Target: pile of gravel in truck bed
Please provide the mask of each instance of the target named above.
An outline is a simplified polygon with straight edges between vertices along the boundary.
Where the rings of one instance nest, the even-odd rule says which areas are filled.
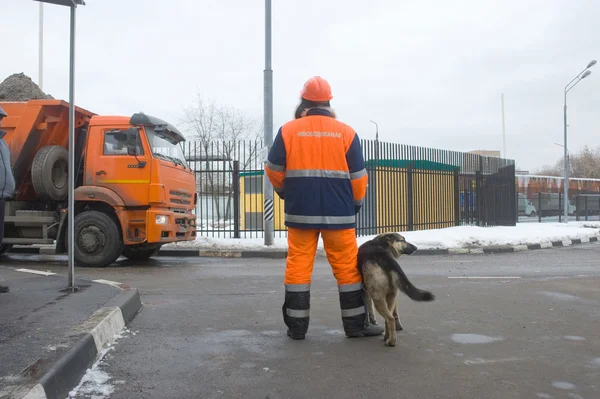
[[[22,73],[15,73],[4,80],[0,85],[0,101],[27,101],[31,99],[53,99],[53,97],[44,93],[35,82],[32,81],[29,77]]]

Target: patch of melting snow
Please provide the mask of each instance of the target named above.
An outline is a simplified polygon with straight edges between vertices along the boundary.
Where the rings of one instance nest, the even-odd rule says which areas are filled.
[[[570,390],[575,389],[576,386],[573,384],[568,382],[562,381],[556,381],[552,383],[552,386],[556,388],[566,390]]]
[[[275,336],[280,334],[280,332],[275,330],[264,330],[266,331],[261,331],[261,334],[267,336]]]
[[[495,337],[477,334],[453,334],[451,338],[454,342],[462,344],[485,344],[504,340],[504,338],[499,336],[500,337]]]
[[[552,298],[568,301],[576,300],[579,298],[578,297],[574,295],[566,294],[559,292],[545,291],[541,291],[540,294],[548,296]]]
[[[119,339],[129,337],[133,332],[127,328],[125,328],[113,336],[113,341],[100,352],[96,361],[89,370],[88,369],[78,385],[70,392],[68,398],[89,397],[93,399],[102,399],[106,398],[113,393],[115,388],[114,384],[124,384],[125,382],[120,380],[110,383],[112,377],[100,368],[105,365],[105,358],[109,351],[113,350]]]
[[[551,399],[552,397],[552,396],[548,394],[544,393],[537,393],[536,396],[540,397],[538,398]]]
[[[600,357],[598,357],[594,359],[590,362],[594,365],[599,366],[600,366]]]
[[[577,341],[582,341],[586,340],[586,338],[578,336],[564,336],[563,338],[568,340]]]
[[[55,345],[50,345],[45,348],[48,351],[52,351],[52,352],[57,350],[60,348],[66,348],[69,346],[66,344],[61,344],[63,343]]]

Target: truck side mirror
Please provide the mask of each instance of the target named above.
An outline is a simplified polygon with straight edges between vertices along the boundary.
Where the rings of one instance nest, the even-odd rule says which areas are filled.
[[[132,155],[136,156],[139,155],[137,149],[138,149],[139,139],[139,133],[137,128],[128,128],[125,132],[127,149],[128,151],[128,155]]]

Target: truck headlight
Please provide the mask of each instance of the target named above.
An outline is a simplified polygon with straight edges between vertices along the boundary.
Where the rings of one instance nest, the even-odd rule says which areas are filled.
[[[167,224],[168,222],[168,216],[164,215],[156,215],[156,224]]]

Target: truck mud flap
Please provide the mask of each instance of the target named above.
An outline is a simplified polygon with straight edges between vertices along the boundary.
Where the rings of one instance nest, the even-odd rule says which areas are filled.
[[[68,252],[66,238],[67,238],[68,218],[68,211],[63,211],[65,212],[61,212],[58,233],[57,233],[55,253],[58,254],[63,254]]]

